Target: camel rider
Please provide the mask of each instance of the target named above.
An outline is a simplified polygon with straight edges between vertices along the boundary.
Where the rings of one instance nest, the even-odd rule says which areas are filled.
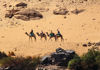
[[[33,36],[34,35],[33,30],[33,28],[30,33],[30,36]]]
[[[40,34],[43,35],[44,34],[42,30]]]
[[[59,30],[57,28],[57,33],[58,31],[57,35],[60,36],[61,34]]]
[[[54,36],[54,34],[51,29],[50,37]]]

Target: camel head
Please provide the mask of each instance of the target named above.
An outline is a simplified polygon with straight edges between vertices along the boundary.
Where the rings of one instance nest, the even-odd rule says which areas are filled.
[[[37,32],[36,34],[39,36],[41,35]]]
[[[31,36],[26,32],[24,33],[28,36]]]
[[[47,36],[49,36],[49,34],[50,33],[46,32]]]

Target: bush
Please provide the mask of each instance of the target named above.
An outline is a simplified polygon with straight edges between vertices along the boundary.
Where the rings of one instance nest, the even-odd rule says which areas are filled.
[[[14,59],[11,57],[5,57],[1,59],[0,60],[0,66],[5,66],[3,65],[8,66],[8,62],[9,64],[13,64],[10,62]]]
[[[40,62],[40,57],[32,57],[34,58],[30,57],[25,57],[27,58],[21,57],[15,57],[7,56],[4,52],[0,52],[0,67],[6,68],[4,67],[9,67],[9,70],[35,70],[37,66]]]
[[[85,54],[80,58],[77,56],[74,57],[74,60],[73,58],[70,62],[69,60],[68,67],[69,69],[80,70],[99,70],[100,68],[100,50],[97,50],[99,49],[94,47],[91,49]]]
[[[10,57],[6,57],[8,58],[4,58],[0,60],[0,63],[2,67],[9,67],[10,69],[11,70],[35,70],[37,66],[40,62],[40,58],[38,57],[30,58],[32,57],[23,58],[25,57],[16,57],[14,58]]]
[[[98,63],[96,61],[97,56],[100,56],[100,51],[96,48],[93,47],[93,48],[89,50],[86,54],[84,54],[81,58],[82,61],[81,62],[82,68],[85,70],[98,70]]]
[[[96,63],[99,70],[100,68],[100,55],[95,58],[96,59]]]
[[[76,58],[72,59],[70,62],[69,60],[68,67],[69,69],[80,70],[81,70],[81,65],[80,67],[81,60],[79,58]]]

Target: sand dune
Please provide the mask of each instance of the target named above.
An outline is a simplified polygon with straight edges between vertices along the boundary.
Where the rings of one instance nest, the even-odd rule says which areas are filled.
[[[0,7],[0,19],[2,19],[0,22],[0,50],[8,53],[8,51],[14,51],[17,56],[26,56],[43,55],[48,54],[53,51],[58,47],[61,47],[65,49],[70,49],[74,50],[80,55],[88,51],[87,50],[92,47],[82,47],[82,43],[89,42],[96,42],[100,41],[100,10],[100,1],[98,0],[93,0],[83,1],[83,3],[79,2],[77,2],[74,0],[73,1],[75,1],[75,3],[73,3],[72,4],[72,0],[62,0],[64,1],[62,3],[61,0],[40,0],[42,1],[34,0],[2,0],[4,1],[0,1],[1,6]],[[49,11],[40,12],[43,14],[43,19],[37,20],[24,21],[19,19],[14,18],[14,17],[10,19],[9,18],[5,18],[5,13],[8,11],[5,11],[11,9],[18,3],[20,2],[24,2],[28,4],[28,7],[26,8],[40,8],[49,9]],[[29,33],[31,29],[33,29],[35,34],[37,33],[35,32],[41,32],[42,29],[45,32],[50,32],[51,30],[55,33],[57,33],[57,29],[59,29],[61,32],[64,38],[64,41],[62,42],[61,43],[60,38],[56,43],[53,38],[52,41],[48,39],[46,42],[44,39],[42,40],[39,39],[41,38],[36,35],[37,39],[36,43],[33,38],[33,41],[29,41],[29,39],[27,35],[25,35],[25,31]],[[57,6],[60,7],[67,8],[69,12],[68,14],[64,15],[55,15],[53,14],[53,10],[57,8]],[[77,15],[70,12],[76,9],[83,9],[85,10]],[[6,7],[2,5],[7,4]],[[9,5],[12,5],[12,7],[9,7]],[[67,16],[66,17],[66,18],[63,17]],[[14,8],[16,8],[15,6]]]

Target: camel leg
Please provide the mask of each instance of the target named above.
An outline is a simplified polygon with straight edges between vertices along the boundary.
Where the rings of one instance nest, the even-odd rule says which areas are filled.
[[[32,41],[32,37],[29,37],[29,41]]]
[[[36,40],[36,36],[34,36],[35,42]]]
[[[63,36],[61,36],[61,41],[64,41]]]
[[[49,39],[50,40],[52,37],[49,38]],[[51,41],[52,41],[52,40],[51,39]]]
[[[47,40],[47,37],[45,35],[45,40]]]
[[[30,37],[30,38],[32,42],[32,37]]]
[[[58,37],[55,37],[55,41],[57,41]]]
[[[42,40],[42,36],[41,39],[39,40]]]
[[[34,37],[35,42],[36,40],[36,38]]]
[[[30,42],[30,38],[29,36],[29,40]]]

